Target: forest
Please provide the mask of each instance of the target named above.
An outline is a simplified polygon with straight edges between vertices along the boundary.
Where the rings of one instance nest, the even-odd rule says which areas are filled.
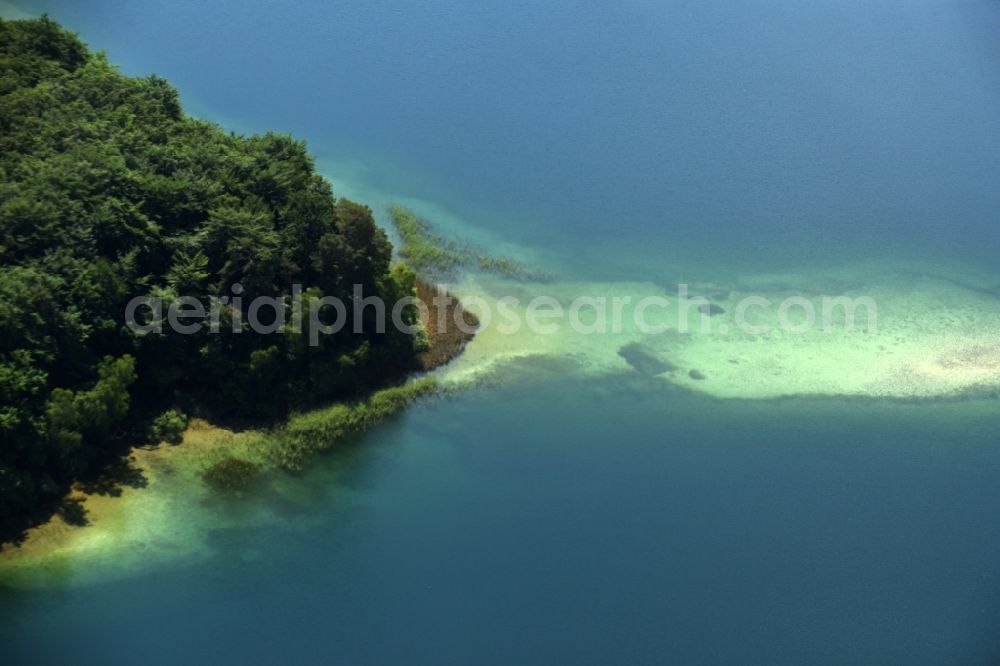
[[[350,305],[353,285],[390,303],[414,292],[414,273],[403,264],[392,264],[392,246],[367,207],[335,196],[301,142],[279,133],[244,137],[184,114],[176,91],[164,78],[123,76],[103,53],[91,52],[76,36],[45,16],[36,20],[0,21],[0,514],[0,544],[53,513],[71,483],[96,474],[136,444],[174,438],[193,414],[225,424],[260,424],[282,419],[293,409],[359,397],[397,381],[415,366],[414,337],[389,326],[382,334],[373,327],[322,337],[318,346],[307,345],[306,335],[286,326],[278,334],[260,335],[230,324],[243,314],[227,305],[219,332],[140,334],[126,327],[123,314],[130,299],[229,296],[233,285],[242,285],[244,304],[261,295],[287,300],[295,283],[310,297],[335,296]],[[417,321],[414,307],[403,313],[408,322]]]

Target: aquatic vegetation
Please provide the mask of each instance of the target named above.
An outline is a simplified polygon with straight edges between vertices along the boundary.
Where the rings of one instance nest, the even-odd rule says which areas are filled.
[[[350,436],[360,434],[385,419],[401,411],[415,400],[436,390],[437,382],[431,378],[423,378],[400,386],[383,389],[375,392],[368,399],[354,403],[343,403],[293,416],[284,427],[275,432],[268,456],[275,466],[291,471],[301,470],[308,456],[327,450]]]
[[[478,270],[512,279],[537,280],[548,279],[545,274],[531,270],[521,263],[508,257],[494,256],[468,244],[462,244],[445,238],[434,232],[429,223],[402,206],[395,204],[389,208],[390,217],[402,241],[399,251],[400,256],[417,272],[430,278],[452,278],[458,269]]]
[[[233,493],[239,493],[246,492],[260,479],[262,470],[258,464],[238,458],[227,457],[211,466],[203,472],[203,478],[207,484],[216,490]]]
[[[398,205],[392,205],[390,209],[390,216],[402,241],[399,251],[400,256],[417,272],[430,275],[438,275],[447,274],[468,263],[470,259],[470,253],[453,242],[445,239],[432,232],[428,224],[408,210]]]
[[[516,261],[506,257],[496,257],[482,254],[477,257],[477,263],[479,268],[484,271],[501,275],[508,278],[527,277],[538,275],[529,271],[523,265]]]

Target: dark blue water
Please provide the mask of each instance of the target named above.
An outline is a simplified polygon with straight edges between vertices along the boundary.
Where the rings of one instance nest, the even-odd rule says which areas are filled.
[[[310,473],[309,528],[227,530],[213,535],[214,558],[87,587],[0,591],[0,660],[3,664],[350,663],[989,664],[1000,659],[1000,412],[993,403],[899,403],[821,399],[741,402],[650,390],[632,379],[567,379],[460,396],[416,409]],[[241,131],[283,130],[305,139],[320,159],[362,162],[369,187],[437,202],[475,225],[567,259],[584,276],[655,278],[667,263],[766,271],[864,258],[945,260],[991,270],[1000,246],[1000,4],[990,1],[911,0],[878,2],[357,2],[76,2],[31,2],[31,12],[47,10],[132,74],[159,73],[176,83],[189,110]]]
[[[238,129],[291,131],[322,157],[363,159],[386,188],[444,203],[476,224],[494,228],[510,238],[579,258],[591,275],[609,272],[645,277],[683,259],[754,269],[769,265],[798,266],[873,255],[947,255],[992,266],[1000,246],[996,213],[1000,205],[1000,8],[994,0],[638,1],[463,2],[458,0],[308,0],[291,5],[257,0],[195,1],[41,0],[27,3],[68,23],[132,74],[160,73],[178,85],[189,108]]]
[[[987,664],[1000,657],[1000,483],[1000,455],[993,435],[1000,427],[1000,414],[972,403],[941,407],[828,400],[728,403],[679,393],[667,395],[621,377],[595,385],[557,381],[479,393],[423,407],[380,429],[350,454],[324,462],[301,482],[326,491],[310,511],[330,516],[311,530],[229,531],[215,534],[216,559],[197,567],[151,573],[140,579],[44,593],[13,591],[0,598],[4,663],[174,664],[179,663],[394,663]],[[339,486],[350,488],[356,499],[341,503],[330,478],[339,466]]]

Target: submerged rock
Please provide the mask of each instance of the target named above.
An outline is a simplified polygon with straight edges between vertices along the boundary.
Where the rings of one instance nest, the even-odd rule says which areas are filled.
[[[630,343],[623,346],[618,350],[618,354],[637,371],[646,376],[653,376],[677,370],[677,366],[670,362],[663,359],[654,351],[640,343]]]
[[[703,373],[695,369],[693,369],[688,372],[690,378],[696,380],[703,380],[707,378]]]

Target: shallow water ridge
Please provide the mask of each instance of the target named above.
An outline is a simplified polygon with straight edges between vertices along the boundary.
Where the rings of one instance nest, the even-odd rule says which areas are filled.
[[[186,108],[236,131],[287,130],[306,141],[337,194],[365,202],[388,229],[388,205],[405,204],[441,232],[549,272],[549,281],[462,275],[449,286],[465,299],[492,308],[500,298],[549,296],[567,309],[575,298],[629,298],[668,297],[676,307],[679,284],[709,305],[683,334],[675,307],[649,310],[664,332],[644,333],[629,316],[619,332],[502,333],[494,320],[437,379],[457,391],[419,403],[297,475],[279,475],[243,499],[220,498],[201,483],[198,429],[170,455],[145,457],[148,486],[105,501],[106,521],[55,531],[23,557],[0,555],[0,663],[529,663],[988,664],[1000,659],[1000,408],[1000,228],[994,219],[1000,207],[1000,4],[935,0],[779,2],[463,3],[451,0],[276,4],[41,0],[15,3],[29,15],[47,11],[134,76],[155,72],[177,84]],[[870,298],[877,306],[877,329],[782,330],[776,308],[753,310],[767,334],[748,334],[735,318],[748,297],[821,306],[823,297]]]

